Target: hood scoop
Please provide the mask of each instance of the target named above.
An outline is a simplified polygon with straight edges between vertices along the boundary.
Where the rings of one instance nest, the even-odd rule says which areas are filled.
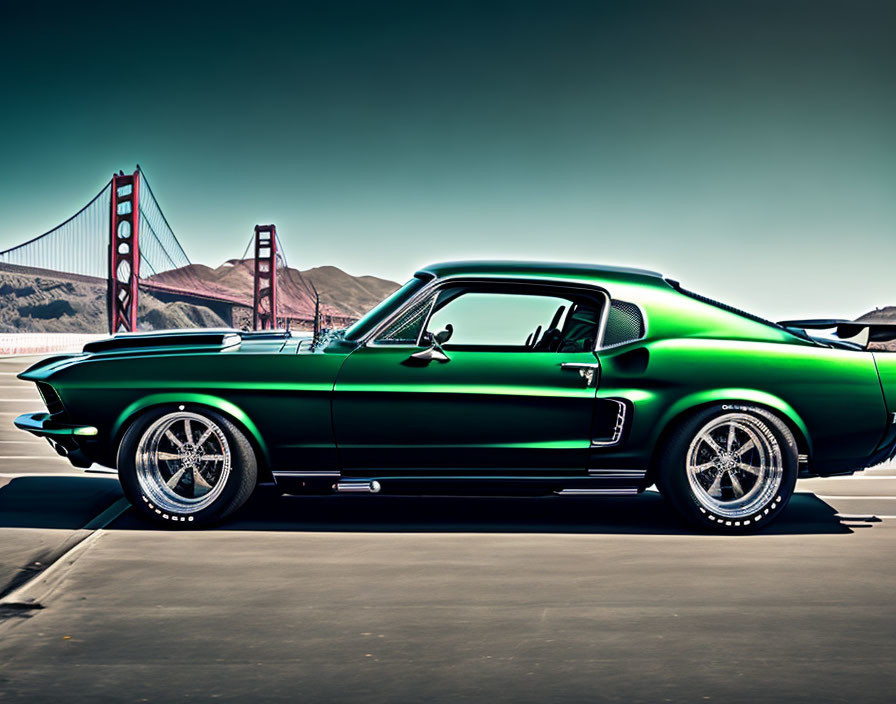
[[[235,330],[176,330],[145,333],[121,333],[110,338],[87,343],[83,349],[83,353],[97,353],[159,349],[169,350],[179,348],[191,348],[222,349],[238,345],[242,342],[242,334]]]

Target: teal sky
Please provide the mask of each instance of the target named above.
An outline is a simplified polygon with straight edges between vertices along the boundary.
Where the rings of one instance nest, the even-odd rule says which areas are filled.
[[[425,2],[187,3],[64,3],[0,0],[0,249],[50,228],[76,211],[118,170],[142,165],[173,228],[193,261],[214,265],[241,254],[256,222],[276,222],[292,266],[336,265],[350,272],[404,280],[416,268],[434,259],[497,258],[589,261],[654,268],[707,295],[769,317],[853,316],[896,301],[896,8],[893,2],[671,2]]]

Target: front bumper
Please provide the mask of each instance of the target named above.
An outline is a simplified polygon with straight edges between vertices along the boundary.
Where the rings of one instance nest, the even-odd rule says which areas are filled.
[[[94,438],[99,432],[94,426],[66,424],[54,419],[48,412],[22,414],[13,421],[16,427],[39,437],[45,437],[58,454],[67,457],[73,466],[81,468],[89,468],[93,462],[84,454],[84,446],[87,441]]]
[[[67,424],[54,420],[51,415],[45,412],[22,414],[14,420],[15,427],[41,437],[94,436],[98,434],[98,429],[92,426]]]

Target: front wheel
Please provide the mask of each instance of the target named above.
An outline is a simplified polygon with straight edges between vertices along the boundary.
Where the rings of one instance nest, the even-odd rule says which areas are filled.
[[[177,410],[160,410],[138,419],[124,435],[118,453],[118,473],[125,495],[140,513],[154,521],[169,525],[207,525],[224,519],[241,507],[253,492],[256,484],[257,464],[253,448],[241,431],[223,416],[208,410],[187,410],[181,407]]]
[[[770,412],[758,407],[725,404],[704,410],[683,423],[670,435],[659,462],[657,484],[663,494],[686,519],[700,527],[727,533],[742,533],[760,529],[777,518],[788,502],[794,490],[798,465],[798,451],[793,435],[785,424]]]

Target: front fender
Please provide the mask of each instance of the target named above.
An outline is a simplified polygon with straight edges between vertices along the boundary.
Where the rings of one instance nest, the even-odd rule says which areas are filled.
[[[178,391],[174,392],[153,394],[142,398],[130,404],[117,417],[111,429],[110,437],[115,438],[119,437],[124,427],[135,415],[153,407],[174,405],[179,406],[194,404],[214,409],[236,421],[250,434],[253,442],[262,454],[265,464],[270,462],[269,452],[257,427],[244,411],[230,401],[211,394]]]
[[[683,414],[694,408],[716,403],[728,404],[747,403],[753,403],[777,411],[785,420],[790,422],[800,433],[805,441],[810,455],[812,451],[812,440],[804,421],[791,405],[779,397],[764,391],[748,388],[718,388],[698,391],[679,399],[666,410],[657,426],[655,441],[659,439],[660,433],[679,417]]]

